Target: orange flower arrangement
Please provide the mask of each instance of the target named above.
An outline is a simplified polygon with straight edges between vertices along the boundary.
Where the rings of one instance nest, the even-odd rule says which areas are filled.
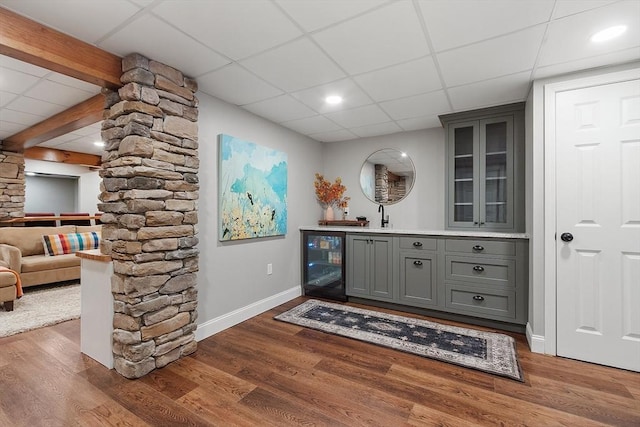
[[[316,173],[314,185],[317,199],[323,207],[332,206],[334,205],[343,208],[348,206],[349,197],[343,197],[344,192],[346,191],[346,187],[342,185],[341,178],[337,177],[334,183],[330,183],[329,181],[325,180],[323,174]]]

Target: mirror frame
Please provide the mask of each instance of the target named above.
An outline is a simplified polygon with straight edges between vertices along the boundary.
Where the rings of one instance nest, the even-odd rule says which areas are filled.
[[[394,148],[385,148],[375,151],[366,158],[361,167],[359,177],[360,187],[365,197],[372,202],[378,205],[393,205],[405,199],[410,193],[414,185],[416,176],[416,170],[413,161],[409,155],[404,152]],[[376,201],[375,188],[375,171],[369,165],[375,166],[375,164],[381,164],[385,166],[393,168],[390,172],[397,171],[399,176],[411,176],[411,182],[407,187],[403,196],[396,200]],[[372,177],[373,182],[366,182],[372,180],[367,177]],[[410,167],[410,172],[405,169]],[[370,160],[374,159],[375,163]],[[399,160],[404,158],[404,161]]]

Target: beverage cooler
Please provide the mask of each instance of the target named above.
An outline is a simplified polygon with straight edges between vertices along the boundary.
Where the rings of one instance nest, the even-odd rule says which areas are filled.
[[[320,297],[343,301],[347,300],[345,289],[345,232],[316,231],[302,231],[302,274],[304,295]]]

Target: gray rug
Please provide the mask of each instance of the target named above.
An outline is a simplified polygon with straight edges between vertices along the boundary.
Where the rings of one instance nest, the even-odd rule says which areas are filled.
[[[395,315],[312,299],[274,318],[278,320],[376,344],[505,377],[519,381],[523,381],[513,338],[507,335],[487,332],[441,324],[424,320]]]
[[[80,283],[63,284],[32,287],[25,288],[23,297],[14,302],[14,310],[10,312],[0,309],[0,337],[4,337],[73,319],[80,318]]]

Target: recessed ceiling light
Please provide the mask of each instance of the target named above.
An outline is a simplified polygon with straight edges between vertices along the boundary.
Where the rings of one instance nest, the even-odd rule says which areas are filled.
[[[100,147],[104,147],[105,145],[106,144],[102,141],[96,141],[95,140],[94,145]]]
[[[619,36],[625,32],[627,28],[625,25],[619,25],[617,26],[613,26],[605,29],[596,33],[591,37],[591,41],[597,43],[606,41],[610,40]]]
[[[328,96],[325,98],[325,102],[328,104],[335,105],[342,103],[343,99],[341,96],[335,95],[331,95],[333,96]]]

